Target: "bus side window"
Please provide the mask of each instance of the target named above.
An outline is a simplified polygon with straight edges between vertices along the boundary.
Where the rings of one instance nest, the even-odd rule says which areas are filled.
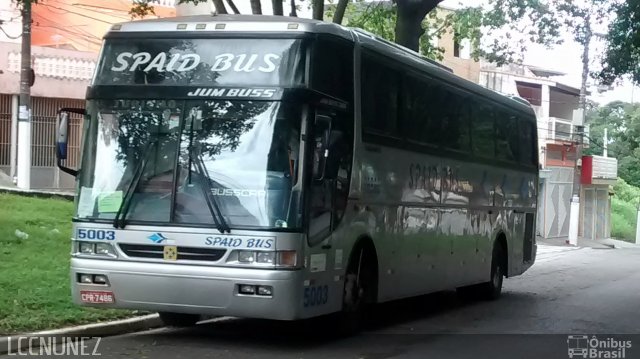
[[[489,107],[474,103],[474,109],[472,119],[472,137],[473,151],[476,156],[492,159],[495,157],[494,128],[494,116],[492,111]]]

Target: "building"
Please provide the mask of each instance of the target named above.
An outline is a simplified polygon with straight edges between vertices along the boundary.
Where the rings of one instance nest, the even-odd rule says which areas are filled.
[[[484,63],[480,72],[480,84],[486,87],[505,94],[519,96],[528,100],[536,113],[538,122],[540,170],[540,180],[537,229],[538,235],[544,238],[564,238],[569,236],[570,222],[570,210],[574,185],[580,185],[580,207],[578,227],[578,235],[583,238],[596,239],[608,238],[610,234],[610,208],[609,185],[614,184],[617,177],[617,159],[598,156],[576,158],[578,145],[588,146],[589,129],[582,124],[582,112],[579,106],[580,89],[560,83],[553,79],[562,73],[532,66],[510,65],[498,68]]]
[[[27,156],[31,158],[31,167],[29,179],[23,187],[27,189],[72,189],[75,179],[57,169],[55,154],[56,112],[61,107],[84,107],[84,96],[94,71],[103,35],[111,24],[129,20],[130,1],[116,0],[107,2],[98,0],[61,0],[41,2],[32,6],[32,64],[36,77],[35,82],[31,89],[31,100],[32,120],[23,133],[18,132],[18,120],[21,50],[21,14],[13,0],[0,0],[0,18],[1,22],[0,41],[0,186],[14,186],[17,181],[18,161]],[[73,167],[78,165],[82,121],[76,118],[71,124],[69,155],[68,164]],[[155,0],[156,16],[173,16],[175,12],[172,0]],[[30,146],[19,146],[20,137],[30,139]]]

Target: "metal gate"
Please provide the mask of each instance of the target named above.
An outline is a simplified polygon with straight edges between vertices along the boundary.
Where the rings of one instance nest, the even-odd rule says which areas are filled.
[[[542,201],[544,216],[543,237],[550,238],[567,237],[569,233],[569,226],[570,206],[573,184],[574,169],[570,167],[548,167],[551,173],[544,187],[544,201]]]
[[[587,239],[596,240],[605,239],[610,237],[609,210],[609,195],[607,186],[589,187],[584,189],[584,211],[582,221],[582,237]]]
[[[8,175],[10,175],[11,165],[11,104],[12,96],[7,94],[0,94],[0,170],[4,171]]]

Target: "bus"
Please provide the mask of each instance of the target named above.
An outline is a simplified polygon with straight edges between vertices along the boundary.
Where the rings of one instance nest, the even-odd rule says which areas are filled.
[[[188,326],[212,315],[289,321],[329,315],[344,319],[344,326],[356,328],[366,310],[375,304],[445,290],[456,290],[477,298],[496,299],[501,295],[503,278],[521,275],[535,262],[536,251],[535,231],[538,179],[536,114],[525,100],[499,94],[457,76],[445,67],[364,31],[307,19],[283,17],[228,15],[193,16],[135,21],[113,25],[105,36],[95,73],[86,93],[86,108],[61,108],[58,114],[57,155],[59,168],[77,178],[70,272],[73,302],[80,306],[133,309],[156,312],[167,326]],[[74,117],[83,123],[80,163],[74,168],[67,167],[69,123]]]

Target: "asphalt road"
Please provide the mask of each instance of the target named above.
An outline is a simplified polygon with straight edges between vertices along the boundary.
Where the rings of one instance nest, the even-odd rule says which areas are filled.
[[[142,333],[102,339],[98,348],[102,358],[145,358],[152,359],[187,358],[473,358],[568,358],[567,335],[588,335],[610,344],[614,341],[631,340],[631,347],[623,350],[598,347],[599,358],[609,357],[614,350],[620,358],[640,358],[640,249],[601,249],[542,246],[536,263],[525,275],[505,280],[503,298],[494,302],[466,302],[459,299],[452,291],[380,305],[364,332],[353,337],[339,338],[331,336],[331,323],[325,320],[313,320],[295,324],[256,320],[234,319],[202,324],[190,329],[160,329]]]

